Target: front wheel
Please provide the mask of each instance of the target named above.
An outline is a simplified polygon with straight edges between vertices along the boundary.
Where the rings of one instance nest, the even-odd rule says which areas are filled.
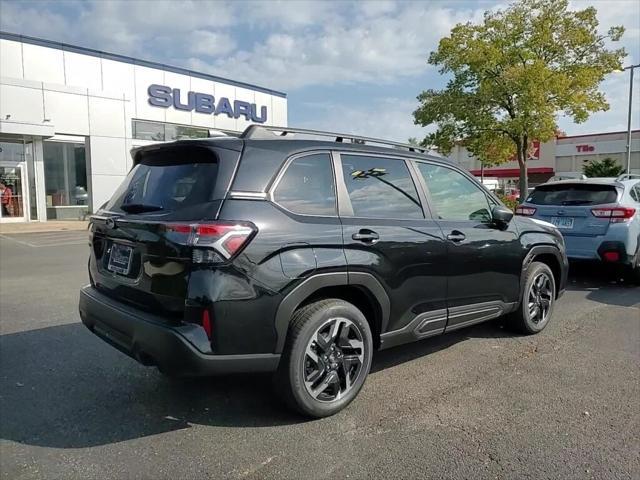
[[[293,317],[277,375],[277,385],[280,392],[289,405],[301,413],[313,417],[324,417],[332,415],[343,409],[357,396],[365,381],[371,365],[373,349],[372,334],[368,323],[361,311],[348,302],[338,299],[326,299],[305,306],[296,311]]]
[[[533,334],[538,333],[544,329],[548,323],[552,315],[555,304],[555,295],[556,289],[554,276],[550,268],[546,264],[539,262],[534,262],[529,265],[525,278],[525,284],[522,299],[519,308],[510,315],[510,320],[515,328],[526,334]]]

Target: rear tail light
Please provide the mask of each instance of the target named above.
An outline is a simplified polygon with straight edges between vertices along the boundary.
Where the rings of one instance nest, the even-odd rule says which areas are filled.
[[[536,212],[536,208],[519,205],[516,209],[516,215],[525,216],[533,216]]]
[[[620,256],[619,252],[615,251],[608,251],[603,253],[603,258],[605,261],[612,262],[617,262],[620,260]]]
[[[208,338],[211,340],[212,336],[212,323],[209,311],[208,309],[204,309],[202,315],[202,326],[206,333]]]
[[[257,231],[256,227],[251,224],[243,223],[216,222],[212,223],[184,224],[172,223],[164,224],[164,229],[173,241],[193,247],[192,257],[193,263],[219,263],[229,260],[236,255],[246,246]]]
[[[622,207],[609,207],[605,208],[600,208],[592,209],[591,211],[593,216],[600,218],[609,218],[611,223],[619,223],[628,221],[634,216],[636,211],[634,208]]]

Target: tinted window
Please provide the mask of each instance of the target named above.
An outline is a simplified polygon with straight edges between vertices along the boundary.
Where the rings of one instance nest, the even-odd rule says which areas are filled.
[[[477,185],[459,172],[445,167],[423,163],[418,163],[418,167],[428,187],[438,218],[446,220],[469,220],[485,222],[491,221],[491,217],[489,205],[486,195]]]
[[[636,184],[631,190],[630,194],[633,200],[637,201],[636,202],[640,203],[640,184]]]
[[[336,202],[333,173],[329,154],[314,154],[295,159],[289,165],[280,180],[274,192],[274,200],[283,207],[295,213],[311,215],[336,215]]]
[[[201,149],[182,148],[161,150],[146,153],[140,162],[131,170],[106,207],[109,210],[122,210],[122,205],[135,204],[160,207],[156,210],[174,210],[210,201],[218,172],[218,162],[214,153]]]
[[[528,203],[540,205],[593,205],[613,203],[617,202],[617,191],[614,186],[607,185],[585,184],[573,184],[554,184],[539,186],[534,191],[527,199]]]
[[[416,189],[405,162],[401,160],[393,160],[384,158],[341,154],[344,180],[347,188],[353,209],[354,215],[359,217],[409,219],[424,218]]]

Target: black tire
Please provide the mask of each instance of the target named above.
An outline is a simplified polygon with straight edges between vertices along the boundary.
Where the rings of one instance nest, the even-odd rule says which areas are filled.
[[[628,282],[636,285],[640,285],[640,239],[638,237],[637,250],[632,263],[626,270],[625,278]]]
[[[625,278],[629,283],[637,285],[640,285],[640,263],[633,266],[631,266],[627,268],[625,274]]]
[[[369,324],[360,310],[348,302],[338,299],[324,299],[300,308],[294,313],[276,377],[276,388],[289,406],[304,415],[317,418],[333,415],[343,409],[356,397],[363,385],[370,370],[373,351],[372,333]],[[335,350],[329,349],[332,344]]]
[[[554,310],[556,295],[556,289],[555,280],[552,272],[548,265],[540,262],[532,262],[529,266],[524,281],[524,286],[522,298],[518,309],[509,316],[509,320],[512,326],[521,333],[528,334],[536,334],[543,330],[549,322]],[[539,286],[540,278],[544,279],[544,290]]]

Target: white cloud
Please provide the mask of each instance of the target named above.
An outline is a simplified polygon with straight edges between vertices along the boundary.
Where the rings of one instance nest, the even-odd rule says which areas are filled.
[[[298,122],[295,126],[380,138],[406,143],[411,136],[420,139],[434,129],[421,127],[413,124],[412,111],[416,109],[416,104],[412,101],[395,98],[383,97],[385,98],[375,98],[364,107],[355,107],[342,103],[306,103],[305,107],[315,109],[316,113],[312,120]]]
[[[389,15],[387,10],[379,9],[377,16],[353,16],[349,21],[323,23],[297,33],[272,33],[262,42],[216,62],[213,68],[227,72],[231,75],[248,78],[262,78],[271,86],[282,89],[294,89],[311,85],[330,85],[360,82],[374,83],[379,82],[388,83],[404,77],[419,75],[428,68],[426,58],[441,36],[447,33],[456,22],[480,18],[482,10],[459,10],[437,7],[424,3],[411,4],[401,4],[401,8],[393,15]]]
[[[258,0],[248,2],[238,3],[238,14],[243,20],[256,27],[274,27],[288,29],[297,29],[310,26],[320,25],[341,20],[338,10],[344,6],[344,2],[330,1],[292,0]]]
[[[201,40],[198,35],[208,34],[217,37],[225,48],[218,51],[216,55],[228,54],[233,46],[221,31],[231,25],[234,19],[234,13],[231,5],[216,2],[208,3],[192,0],[184,0],[179,2],[99,0],[88,2],[69,3],[44,1],[17,2],[3,0],[0,4],[0,29],[14,33],[19,33],[86,46],[106,51],[149,59],[151,55],[163,57],[155,60],[165,60],[169,58],[177,58],[185,52],[191,52],[194,41]],[[62,5],[73,6],[64,15],[56,8]]]
[[[358,11],[367,17],[371,17],[390,14],[395,11],[397,6],[396,2],[389,0],[376,0],[374,1],[363,1],[358,4]]]
[[[195,30],[190,36],[189,52],[194,55],[200,55],[206,57],[215,57],[227,54],[233,51],[236,46],[235,40],[227,33],[214,32],[206,30]]]

